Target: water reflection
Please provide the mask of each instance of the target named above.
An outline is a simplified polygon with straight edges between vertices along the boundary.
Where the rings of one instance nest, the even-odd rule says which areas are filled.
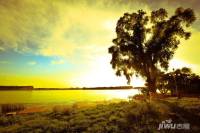
[[[93,101],[98,101],[116,99],[127,99],[128,97],[129,96],[134,95],[139,93],[139,91],[135,89],[129,89],[125,90],[50,90],[30,91],[0,91],[0,95],[1,99],[0,100],[0,104],[5,103],[46,103],[72,103],[76,102]]]

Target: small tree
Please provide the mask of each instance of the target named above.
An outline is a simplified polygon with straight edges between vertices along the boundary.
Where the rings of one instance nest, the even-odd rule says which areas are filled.
[[[151,15],[148,16],[143,10],[140,10],[136,13],[126,13],[119,19],[117,23],[116,30],[117,37],[113,41],[114,45],[109,48],[109,53],[112,54],[111,65],[116,71],[116,75],[119,76],[124,75],[126,78],[129,84],[133,75],[134,74],[139,75],[145,78],[149,92],[156,93],[156,84],[157,78],[162,70],[167,70],[169,61],[173,56],[175,51],[180,43],[180,38],[188,39],[190,37],[191,33],[184,30],[184,28],[189,27],[195,20],[195,16],[193,10],[189,8],[185,9],[181,8],[177,8],[174,15],[169,18],[166,10],[162,8],[151,12]]]

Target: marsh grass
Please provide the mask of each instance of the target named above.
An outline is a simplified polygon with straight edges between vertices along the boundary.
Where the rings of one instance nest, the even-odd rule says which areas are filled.
[[[92,106],[80,105],[80,103],[72,105],[73,106],[59,105],[55,106],[50,112],[37,113],[24,115],[10,116],[8,117],[4,116],[0,117],[0,132],[20,133],[29,132],[41,132],[60,133],[64,132],[69,133],[126,133],[155,133],[159,131],[157,130],[159,123],[170,118],[174,121],[178,123],[182,123],[187,122],[191,124],[191,128],[190,132],[199,132],[200,130],[198,126],[200,123],[199,121],[200,117],[200,109],[197,107],[195,111],[188,108],[184,108],[184,106],[178,106],[185,100],[179,101],[172,100],[166,99],[168,100],[159,100],[148,102],[140,100],[123,101],[123,102],[104,104],[99,104]],[[168,130],[162,130],[158,132],[162,132],[169,132]],[[170,132],[178,132],[174,130]]]

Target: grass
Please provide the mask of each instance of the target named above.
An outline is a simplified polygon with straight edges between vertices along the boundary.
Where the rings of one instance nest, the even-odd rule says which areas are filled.
[[[196,99],[189,99],[187,98],[178,100],[171,98],[167,98],[163,100],[155,100],[150,102],[146,102],[142,100],[132,100],[128,102],[123,102],[104,104],[91,105],[82,107],[78,107],[81,105],[67,106],[61,105],[53,107],[52,111],[40,113],[27,114],[12,116],[6,116],[2,115],[0,118],[0,132],[3,133],[5,132],[16,133],[34,132],[39,133],[47,132],[54,133],[64,133],[62,132],[71,133],[144,133],[169,132],[169,130],[162,130],[158,131],[157,129],[160,123],[164,120],[170,119],[177,123],[186,123],[186,122],[191,124],[191,128],[189,131],[185,130],[179,130],[182,132],[200,132],[200,107],[200,102]],[[170,132],[179,132],[176,130],[170,130]]]

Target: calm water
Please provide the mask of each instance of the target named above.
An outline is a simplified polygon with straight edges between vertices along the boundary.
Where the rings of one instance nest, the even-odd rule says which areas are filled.
[[[98,101],[116,99],[127,99],[128,97],[129,96],[134,95],[139,93],[139,91],[135,89],[130,89],[128,90],[50,90],[30,91],[26,91],[22,90],[18,91],[0,91],[0,104],[5,103],[16,103],[33,104],[37,103],[41,104],[56,103],[69,103],[89,101]]]

